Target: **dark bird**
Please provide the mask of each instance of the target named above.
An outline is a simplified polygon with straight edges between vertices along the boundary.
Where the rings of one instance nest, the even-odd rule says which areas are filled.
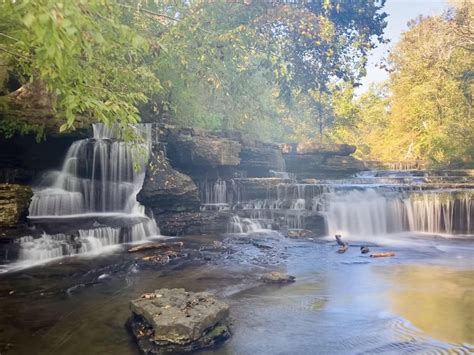
[[[341,235],[335,235],[336,240],[338,245],[342,246],[346,246],[348,244],[344,242],[343,242],[341,238],[342,238]]]
[[[366,246],[362,246],[361,245],[360,250],[362,254],[366,254],[370,252],[370,249]]]

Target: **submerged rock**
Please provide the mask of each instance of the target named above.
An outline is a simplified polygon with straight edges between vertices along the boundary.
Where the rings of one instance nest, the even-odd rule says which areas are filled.
[[[289,229],[287,232],[286,236],[289,238],[295,239],[310,238],[314,236],[314,232],[310,231],[312,230],[302,229]]]
[[[28,212],[28,207],[33,194],[31,188],[32,187],[15,184],[0,184],[0,227],[14,227],[24,222]]]
[[[285,273],[277,272],[271,272],[266,274],[262,275],[261,280],[266,283],[273,283],[282,284],[295,282],[295,276],[292,276]]]
[[[141,351],[147,354],[163,354],[171,352],[183,352],[194,351],[204,348],[210,347],[223,341],[230,337],[230,333],[228,324],[229,306],[225,303],[216,299],[212,294],[205,292],[194,293],[187,292],[183,289],[161,289],[151,293],[144,294],[141,298],[131,301],[130,306],[133,314],[127,323],[135,338]]]

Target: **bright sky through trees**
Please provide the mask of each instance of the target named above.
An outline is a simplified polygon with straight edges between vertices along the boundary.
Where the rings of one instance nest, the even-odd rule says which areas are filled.
[[[381,60],[387,56],[387,52],[400,38],[401,33],[409,29],[406,23],[420,15],[427,16],[440,15],[448,8],[448,4],[446,0],[388,0],[383,10],[389,15],[388,22],[385,32],[385,38],[390,39],[390,43],[379,45],[369,56],[367,72],[367,76],[362,81],[362,85],[356,92],[361,93],[368,89],[371,83],[380,83],[388,78],[388,73],[378,66]]]

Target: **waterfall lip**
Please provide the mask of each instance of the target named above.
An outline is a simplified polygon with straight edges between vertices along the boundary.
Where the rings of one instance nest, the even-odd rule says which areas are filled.
[[[105,217],[117,217],[136,218],[141,217],[149,220],[149,217],[143,214],[132,214],[124,212],[91,212],[89,213],[72,214],[66,215],[53,215],[31,216],[26,217],[31,220],[42,219],[77,219],[84,218]]]

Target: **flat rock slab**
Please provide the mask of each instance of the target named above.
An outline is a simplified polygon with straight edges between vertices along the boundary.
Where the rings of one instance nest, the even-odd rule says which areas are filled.
[[[146,330],[141,332],[159,348],[161,346],[165,348],[182,351],[191,351],[213,345],[216,338],[224,340],[230,336],[226,323],[229,312],[229,306],[225,303],[216,299],[212,294],[204,292],[197,293],[187,292],[183,289],[159,289],[152,293],[145,294],[140,298],[130,302],[130,307],[136,320],[144,321]],[[132,325],[132,330],[139,341],[140,336],[134,330]]]
[[[277,272],[271,272],[266,274],[262,275],[261,280],[266,283],[273,283],[282,284],[295,282],[295,276],[292,276],[285,273]]]

